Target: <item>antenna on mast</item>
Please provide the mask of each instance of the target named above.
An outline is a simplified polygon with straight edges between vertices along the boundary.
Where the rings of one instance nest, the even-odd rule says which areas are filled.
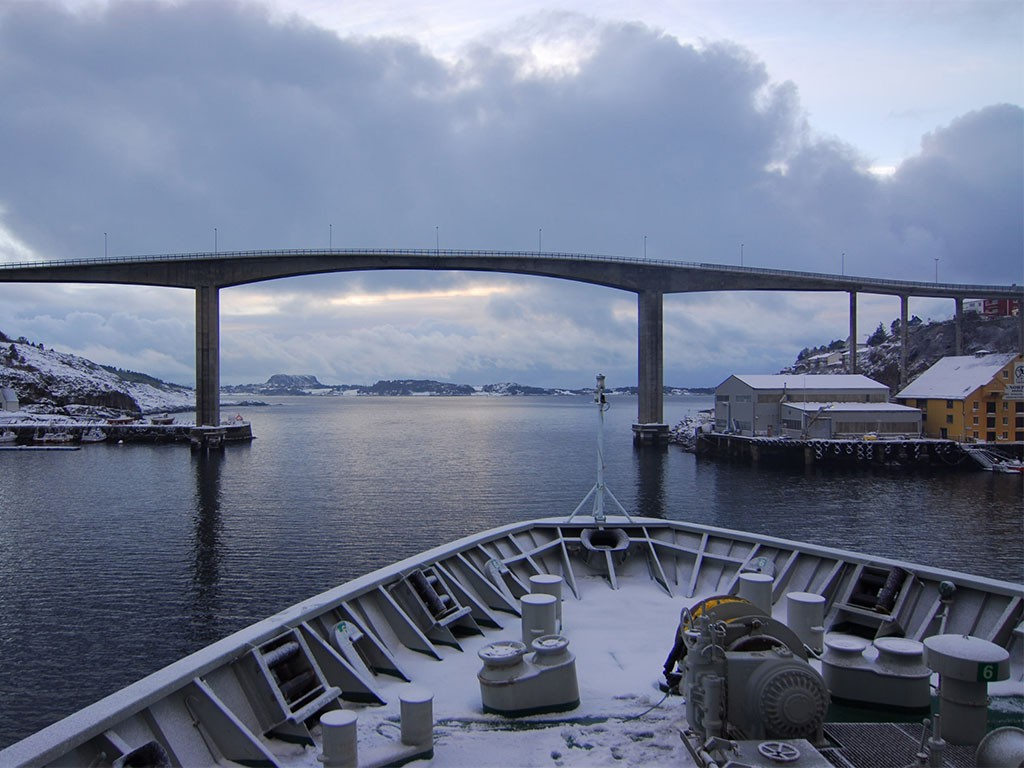
[[[572,520],[581,510],[590,498],[594,499],[592,515],[595,522],[604,523],[606,518],[604,507],[604,500],[606,495],[627,519],[632,520],[629,514],[606,486],[604,480],[604,459],[603,452],[604,414],[608,407],[605,391],[605,376],[598,373],[596,378],[595,401],[598,406],[599,424],[597,446],[597,479],[595,484],[569,517],[567,522]]]

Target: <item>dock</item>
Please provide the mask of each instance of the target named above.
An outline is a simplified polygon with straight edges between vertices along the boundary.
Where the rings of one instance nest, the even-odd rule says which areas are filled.
[[[217,427],[201,427],[188,423],[153,423],[147,419],[133,422],[117,423],[60,423],[26,422],[4,424],[0,431],[13,431],[17,437],[16,442],[3,444],[0,449],[77,449],[83,444],[89,444],[89,439],[83,440],[83,435],[92,430],[100,430],[107,436],[101,443],[174,443],[193,444],[193,433],[213,430],[218,435],[218,444],[250,441],[254,438],[250,421],[239,421],[226,423]],[[58,432],[70,438],[66,445],[42,445],[34,443],[44,432]]]
[[[925,438],[880,438],[874,439],[854,438],[808,439],[784,437],[750,436],[712,432],[698,434],[696,442],[696,453],[700,456],[752,464],[816,467],[877,467],[895,470],[938,469],[949,471],[974,470],[979,468],[957,441]]]

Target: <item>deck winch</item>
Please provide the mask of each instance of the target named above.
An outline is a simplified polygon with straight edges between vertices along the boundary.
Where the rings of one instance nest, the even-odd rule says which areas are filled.
[[[755,605],[737,597],[716,597],[703,601],[692,610],[684,611],[680,627],[683,649],[682,667],[686,694],[687,721],[702,741],[714,737],[748,739],[805,739],[813,743],[822,742],[824,720],[829,702],[829,693],[819,673],[808,664],[803,644],[788,627],[766,615]]]
[[[861,704],[890,706],[908,712],[928,713],[931,703],[931,693],[929,683],[931,671],[924,663],[924,645],[912,639],[896,637],[879,637],[871,641],[859,636],[833,632],[827,635],[825,641],[826,650],[821,659],[823,677],[835,699]]]
[[[574,655],[568,650],[569,640],[559,635],[547,635],[533,640],[531,646],[533,653],[528,654],[526,645],[518,641],[498,641],[485,646],[477,653],[483,664],[478,676],[483,707],[486,712],[514,717],[573,710],[580,702]]]

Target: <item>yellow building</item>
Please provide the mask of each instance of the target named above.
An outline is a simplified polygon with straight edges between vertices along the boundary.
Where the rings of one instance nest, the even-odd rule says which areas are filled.
[[[1016,382],[1015,375],[1024,376],[1024,355],[1013,353],[980,353],[970,356],[943,357],[894,397],[898,402],[921,409],[923,416],[923,433],[925,437],[943,438],[966,442],[984,442],[993,443],[1024,442],[1024,400],[1009,399],[1010,386]]]

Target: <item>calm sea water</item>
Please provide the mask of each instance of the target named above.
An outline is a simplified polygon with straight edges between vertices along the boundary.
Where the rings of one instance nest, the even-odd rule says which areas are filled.
[[[236,629],[359,574],[459,536],[520,519],[570,514],[595,481],[597,412],[589,397],[538,398],[280,398],[271,407],[236,410],[253,421],[256,440],[207,457],[190,454],[185,446],[93,445],[76,452],[0,452],[0,746],[5,745]],[[630,513],[704,522],[938,565],[1020,582],[1024,579],[1024,548],[1021,543],[1024,479],[988,473],[917,475],[789,473],[713,463],[672,448],[635,450],[630,429],[636,410],[635,398],[614,398],[606,419],[606,484]],[[711,406],[710,398],[674,397],[666,400],[666,420],[674,423],[690,412]]]

